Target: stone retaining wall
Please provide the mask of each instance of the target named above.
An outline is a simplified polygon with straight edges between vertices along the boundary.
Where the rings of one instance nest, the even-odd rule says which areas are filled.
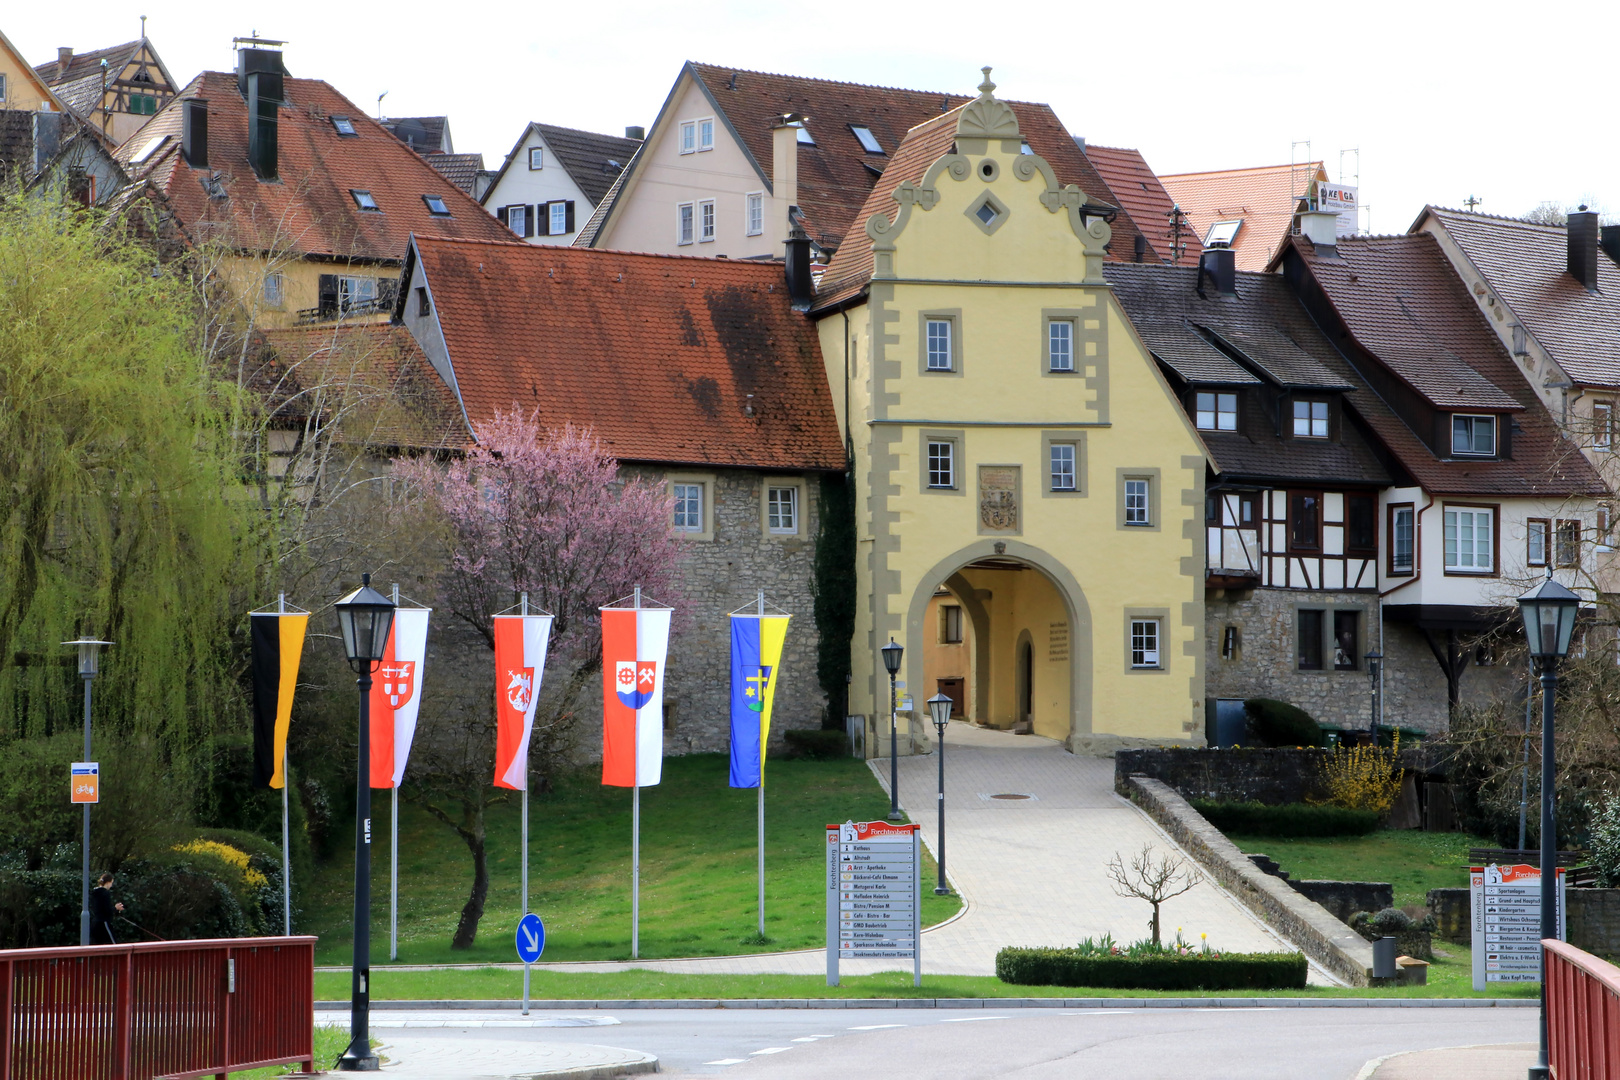
[[[1376,912],[1393,906],[1393,886],[1388,883],[1306,879],[1288,882],[1296,891],[1321,906],[1339,920],[1348,924],[1350,917],[1358,912]]]
[[[1595,955],[1612,960],[1620,957],[1620,889],[1580,889],[1565,890],[1567,933],[1569,943]],[[1429,890],[1426,904],[1439,923],[1437,934],[1442,938],[1464,944],[1471,943],[1470,908],[1470,889],[1460,887]]]
[[[1167,784],[1147,776],[1129,776],[1116,785],[1121,793],[1139,805],[1200,863],[1203,869],[1271,927],[1336,976],[1353,986],[1370,986],[1372,963],[1372,946],[1317,903],[1300,894],[1279,878],[1265,874]]]
[[[1236,802],[1253,801],[1274,806],[1305,801],[1316,789],[1325,752],[1317,749],[1283,748],[1235,748],[1219,749],[1160,746],[1149,749],[1121,749],[1115,753],[1116,788],[1123,792],[1127,777],[1138,774],[1152,777],[1172,787],[1185,798]],[[1398,761],[1403,768],[1428,775],[1444,772],[1445,763],[1438,753],[1419,746],[1402,748]]]

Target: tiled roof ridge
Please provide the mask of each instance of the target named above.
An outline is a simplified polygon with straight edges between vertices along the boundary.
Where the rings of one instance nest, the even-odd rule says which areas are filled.
[[[783,264],[781,260],[733,259],[651,251],[638,251],[627,249],[578,247],[574,245],[532,245],[516,239],[510,242],[458,237],[415,237],[418,242],[440,245],[456,244],[485,246],[505,250],[521,249],[533,253],[534,258],[558,252],[590,252],[594,257],[609,258],[623,256],[671,261],[693,262],[711,265],[734,267],[775,267],[779,273]]]
[[[1499,222],[1529,229],[1536,229],[1561,233],[1567,231],[1567,225],[1549,225],[1516,216],[1491,214],[1430,204],[1426,209],[1434,213],[1481,220]]]
[[[689,61],[693,66],[750,75],[794,80],[828,85],[952,98],[964,98],[964,105],[976,99],[975,94],[959,91],[942,91],[895,86],[890,86],[762,71],[707,63],[699,61]],[[1050,106],[1050,102],[1028,101],[998,97],[996,100],[1013,105]]]
[[[1262,166],[1247,166],[1223,169],[1214,169],[1196,170],[1173,174],[1168,173],[1160,174],[1161,179],[1166,179],[1248,172],[1273,171],[1283,169],[1307,168],[1314,166],[1325,168],[1325,163],[1322,159],[1312,161]],[[1128,148],[1113,148],[1117,149],[1130,149]]]
[[[598,138],[607,138],[639,144],[644,141],[621,135],[614,135],[610,133],[593,131],[586,129],[580,129],[539,121],[528,122],[534,127],[573,134],[587,135]]]
[[[75,66],[104,57],[110,57],[123,52],[133,52],[147,41],[143,38],[115,45],[103,47],[82,52],[75,52],[69,62],[69,72]],[[59,65],[59,61],[53,59],[34,66],[33,71],[48,80],[55,77],[52,73]]]

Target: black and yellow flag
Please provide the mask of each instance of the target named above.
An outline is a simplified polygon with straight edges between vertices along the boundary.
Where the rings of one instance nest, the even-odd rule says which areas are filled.
[[[283,788],[286,782],[284,771],[285,750],[299,665],[309,617],[308,613],[254,612],[251,619],[254,749],[254,787]]]

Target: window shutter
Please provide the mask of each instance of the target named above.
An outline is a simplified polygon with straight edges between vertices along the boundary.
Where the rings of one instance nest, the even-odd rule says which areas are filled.
[[[565,233],[573,233],[575,229],[575,202],[572,200],[567,200],[565,206],[566,206]]]
[[[526,208],[525,221],[525,226],[524,237],[531,237],[535,235],[535,217],[537,206],[529,206]]]
[[[320,274],[318,282],[318,310],[321,316],[329,316],[337,313],[338,303],[338,295],[337,274]]]
[[[508,225],[508,207],[503,206],[496,209],[496,216],[499,222],[504,226]]]

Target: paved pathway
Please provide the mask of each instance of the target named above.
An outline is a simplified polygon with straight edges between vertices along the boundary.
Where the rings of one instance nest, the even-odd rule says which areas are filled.
[[[950,881],[968,901],[961,916],[923,934],[923,969],[932,974],[994,975],[994,954],[1005,945],[1071,945],[1083,938],[1110,934],[1121,944],[1145,938],[1150,910],[1146,902],[1115,896],[1104,867],[1117,852],[1127,861],[1147,843],[1157,852],[1184,854],[1146,815],[1113,792],[1113,759],[1071,755],[1053,740],[986,730],[956,721],[946,732],[947,868]],[[1162,920],[1167,937],[1181,926],[1191,942],[1206,934],[1212,948],[1241,951],[1292,949],[1214,882],[1209,881],[1164,905]],[[683,960],[535,965],[548,970],[609,972],[636,968],[675,972],[759,974],[820,974],[826,970],[823,949],[797,952]],[[924,754],[899,760],[901,806],[923,825],[924,841],[932,852],[936,843],[937,757]],[[910,968],[910,961],[843,961],[840,971],[851,975]],[[884,759],[870,763],[887,791],[890,764]],[[1024,800],[994,799],[999,794],[1028,794]],[[1313,966],[1312,982],[1327,981]]]

